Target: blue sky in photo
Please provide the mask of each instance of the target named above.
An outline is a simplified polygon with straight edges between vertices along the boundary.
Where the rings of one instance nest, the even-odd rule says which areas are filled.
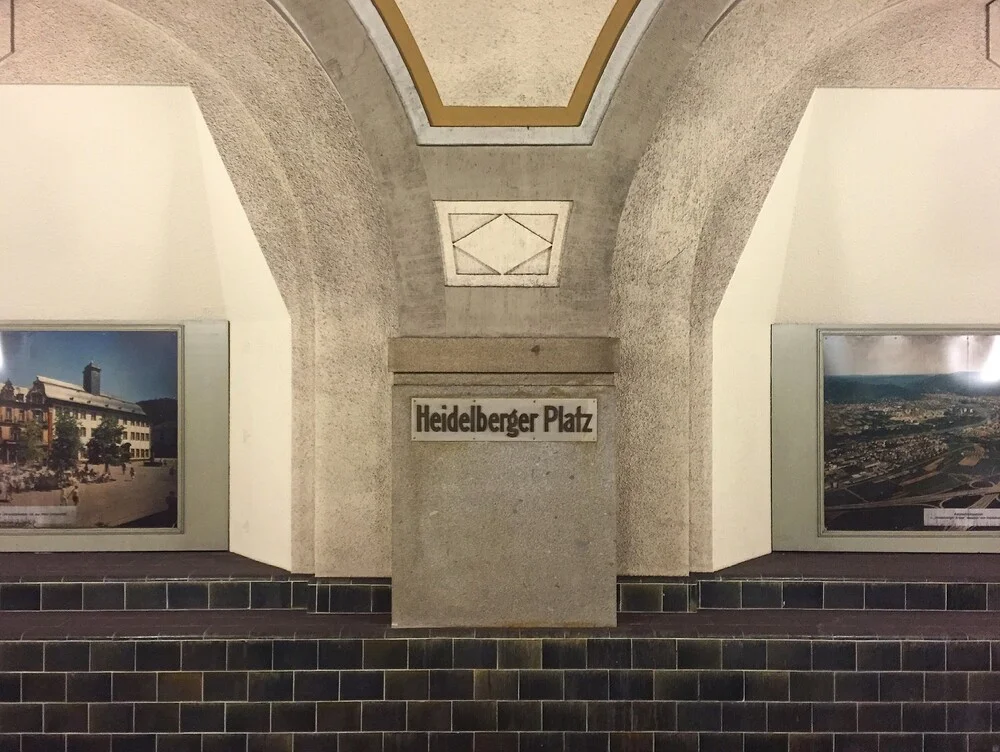
[[[9,379],[17,386],[30,387],[37,376],[44,376],[82,386],[84,367],[92,361],[101,368],[101,393],[134,402],[163,397],[176,398],[178,385],[177,370],[177,333],[173,331],[48,331],[2,330],[0,334],[0,384]]]

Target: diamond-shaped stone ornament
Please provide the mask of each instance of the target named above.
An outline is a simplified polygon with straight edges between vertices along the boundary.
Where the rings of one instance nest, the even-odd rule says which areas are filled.
[[[439,221],[446,285],[472,287],[558,287],[560,258],[571,206],[569,201],[437,201],[436,205]]]
[[[495,219],[469,234],[454,244],[456,248],[463,251],[500,274],[505,274],[552,247],[551,242],[546,240],[506,215],[501,215]]]

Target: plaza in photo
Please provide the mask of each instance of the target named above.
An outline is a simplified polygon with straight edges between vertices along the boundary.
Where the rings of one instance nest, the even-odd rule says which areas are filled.
[[[0,329],[0,529],[68,529],[123,528],[173,529],[178,527],[178,330],[123,329],[81,330]]]
[[[824,531],[899,532],[957,532],[1000,528],[1000,335],[989,333],[899,333],[826,333],[822,334],[823,522]]]

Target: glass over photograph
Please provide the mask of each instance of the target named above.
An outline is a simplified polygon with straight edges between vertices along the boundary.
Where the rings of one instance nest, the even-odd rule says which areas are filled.
[[[822,334],[823,518],[824,531],[935,532],[1000,531],[1000,335],[975,333],[855,334]]]
[[[0,529],[177,529],[178,523],[178,332],[174,330],[4,330],[0,330]]]

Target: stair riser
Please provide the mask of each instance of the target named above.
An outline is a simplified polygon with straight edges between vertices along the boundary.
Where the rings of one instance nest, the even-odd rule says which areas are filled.
[[[661,613],[704,610],[773,610],[777,609],[854,611],[858,610],[897,611],[1000,612],[1000,583],[950,583],[823,580],[702,580],[682,582],[674,580],[619,583],[619,610],[623,613]],[[683,593],[688,593],[686,608]]]
[[[105,752],[250,751],[379,750],[603,750],[787,752],[806,750],[992,750],[1000,734],[1000,643],[986,641],[800,640],[630,638],[500,639],[400,638],[389,635],[373,639],[175,640],[66,640],[0,642],[0,750],[101,750]]]
[[[280,610],[290,609],[339,614],[391,614],[391,584],[387,578],[356,581],[312,579],[272,580],[204,580],[72,582],[33,583],[21,582],[0,584],[0,612],[17,611]],[[1000,612],[1000,583],[960,583],[758,580],[646,580],[639,582],[624,580],[618,583],[619,613],[682,613],[703,610],[866,610],[899,611]]]

